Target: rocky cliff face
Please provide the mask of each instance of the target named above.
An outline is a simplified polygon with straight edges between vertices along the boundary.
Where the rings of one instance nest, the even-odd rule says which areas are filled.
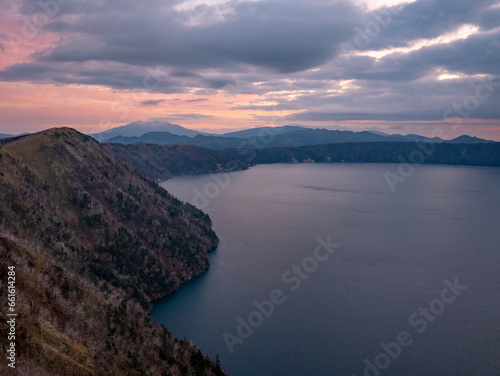
[[[17,372],[41,375],[171,375],[193,372],[200,374],[222,374],[220,368],[187,343],[178,341],[147,316],[150,301],[173,291],[184,281],[203,272],[208,266],[207,252],[216,247],[217,241],[208,216],[191,206],[178,201],[152,181],[145,178],[132,167],[107,151],[93,139],[68,128],[61,128],[2,142],[0,146],[0,263],[2,275],[6,275],[8,266],[16,266],[17,290]],[[2,277],[0,288],[1,306],[6,307],[6,279]],[[1,337],[2,346],[7,346],[6,338]],[[4,332],[6,323],[1,322],[0,329]],[[0,365],[5,366],[4,356]]]

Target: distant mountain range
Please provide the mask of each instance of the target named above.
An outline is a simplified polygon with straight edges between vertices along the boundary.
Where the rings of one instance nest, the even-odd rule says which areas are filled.
[[[432,141],[436,143],[455,143],[470,144],[495,142],[479,138],[463,135],[452,140],[444,140],[438,137],[430,138],[414,134],[405,135],[389,134],[377,131],[364,131],[358,132],[310,128],[299,125],[290,125],[275,127],[261,127],[219,134],[206,133],[186,128],[180,125],[162,121],[136,121],[131,123],[101,132],[88,135],[102,143],[106,142],[126,144],[143,143],[149,143],[161,145],[192,145],[204,148],[220,150],[229,149],[254,148],[260,149],[271,147],[302,146],[336,143],[365,142],[397,142]],[[18,135],[6,134],[0,134],[0,140],[28,134],[23,133]]]
[[[122,127],[114,128],[108,131],[93,136],[102,142],[127,144],[148,143],[163,145],[192,145],[210,149],[232,149],[255,148],[260,149],[272,147],[291,147],[338,143],[381,142],[423,142],[427,141],[437,143],[462,143],[466,144],[487,143],[494,142],[464,135],[449,141],[436,137],[431,139],[420,135],[389,135],[381,132],[363,131],[359,132],[308,128],[295,125],[276,127],[269,127],[255,128],[218,135],[203,133],[187,129],[178,125],[162,122],[135,122]]]
[[[26,135],[29,133],[22,133],[17,135],[9,134],[0,134],[0,139],[11,138],[24,135]]]
[[[88,134],[100,142],[110,142],[108,140],[118,136],[127,137],[139,137],[150,132],[168,132],[175,135],[193,137],[199,134],[205,134],[205,133],[185,128],[179,125],[161,121],[136,121],[123,126],[113,128],[103,132],[91,134]]]

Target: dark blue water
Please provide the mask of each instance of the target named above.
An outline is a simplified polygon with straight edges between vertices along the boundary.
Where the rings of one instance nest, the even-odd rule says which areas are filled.
[[[367,164],[260,165],[230,177],[226,174],[177,177],[161,185],[183,201],[194,202],[210,214],[221,242],[216,252],[211,255],[211,268],[205,275],[190,282],[169,298],[156,303],[152,316],[180,338],[187,337],[211,356],[219,355],[223,366],[232,376],[255,375],[442,375],[496,375],[500,373],[500,169],[479,167],[421,166],[392,193],[384,176],[385,171],[397,172],[397,165]],[[340,243],[339,247],[320,245],[330,237],[330,243]],[[255,304],[264,302],[260,312]]]

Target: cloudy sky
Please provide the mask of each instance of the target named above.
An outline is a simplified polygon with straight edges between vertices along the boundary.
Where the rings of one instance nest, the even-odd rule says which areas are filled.
[[[272,125],[298,124],[316,127],[357,130],[373,129],[390,133],[430,135],[438,131],[444,139],[466,134],[500,141],[500,0],[492,0],[276,0],[0,0],[0,133],[30,132],[56,126],[70,126],[85,132],[98,131],[139,120],[162,119],[195,129],[217,131]]]

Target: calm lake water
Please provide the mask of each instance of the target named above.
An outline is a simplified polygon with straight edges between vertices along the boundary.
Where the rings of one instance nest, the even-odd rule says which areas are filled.
[[[384,176],[385,171],[397,172],[398,165],[389,164],[316,164],[282,165],[258,166],[231,176],[225,174],[176,177],[161,185],[179,199],[199,205],[212,217],[215,230],[221,241],[217,251],[210,256],[212,266],[206,274],[187,283],[175,294],[155,304],[153,317],[180,338],[187,337],[213,358],[219,354],[222,366],[233,376],[290,375],[384,375],[497,376],[500,369],[500,168],[452,166],[420,166],[405,182],[396,185],[396,192],[391,192]],[[330,243],[340,243],[338,248],[320,245],[330,237]],[[205,192],[210,196],[202,198],[195,192]]]

